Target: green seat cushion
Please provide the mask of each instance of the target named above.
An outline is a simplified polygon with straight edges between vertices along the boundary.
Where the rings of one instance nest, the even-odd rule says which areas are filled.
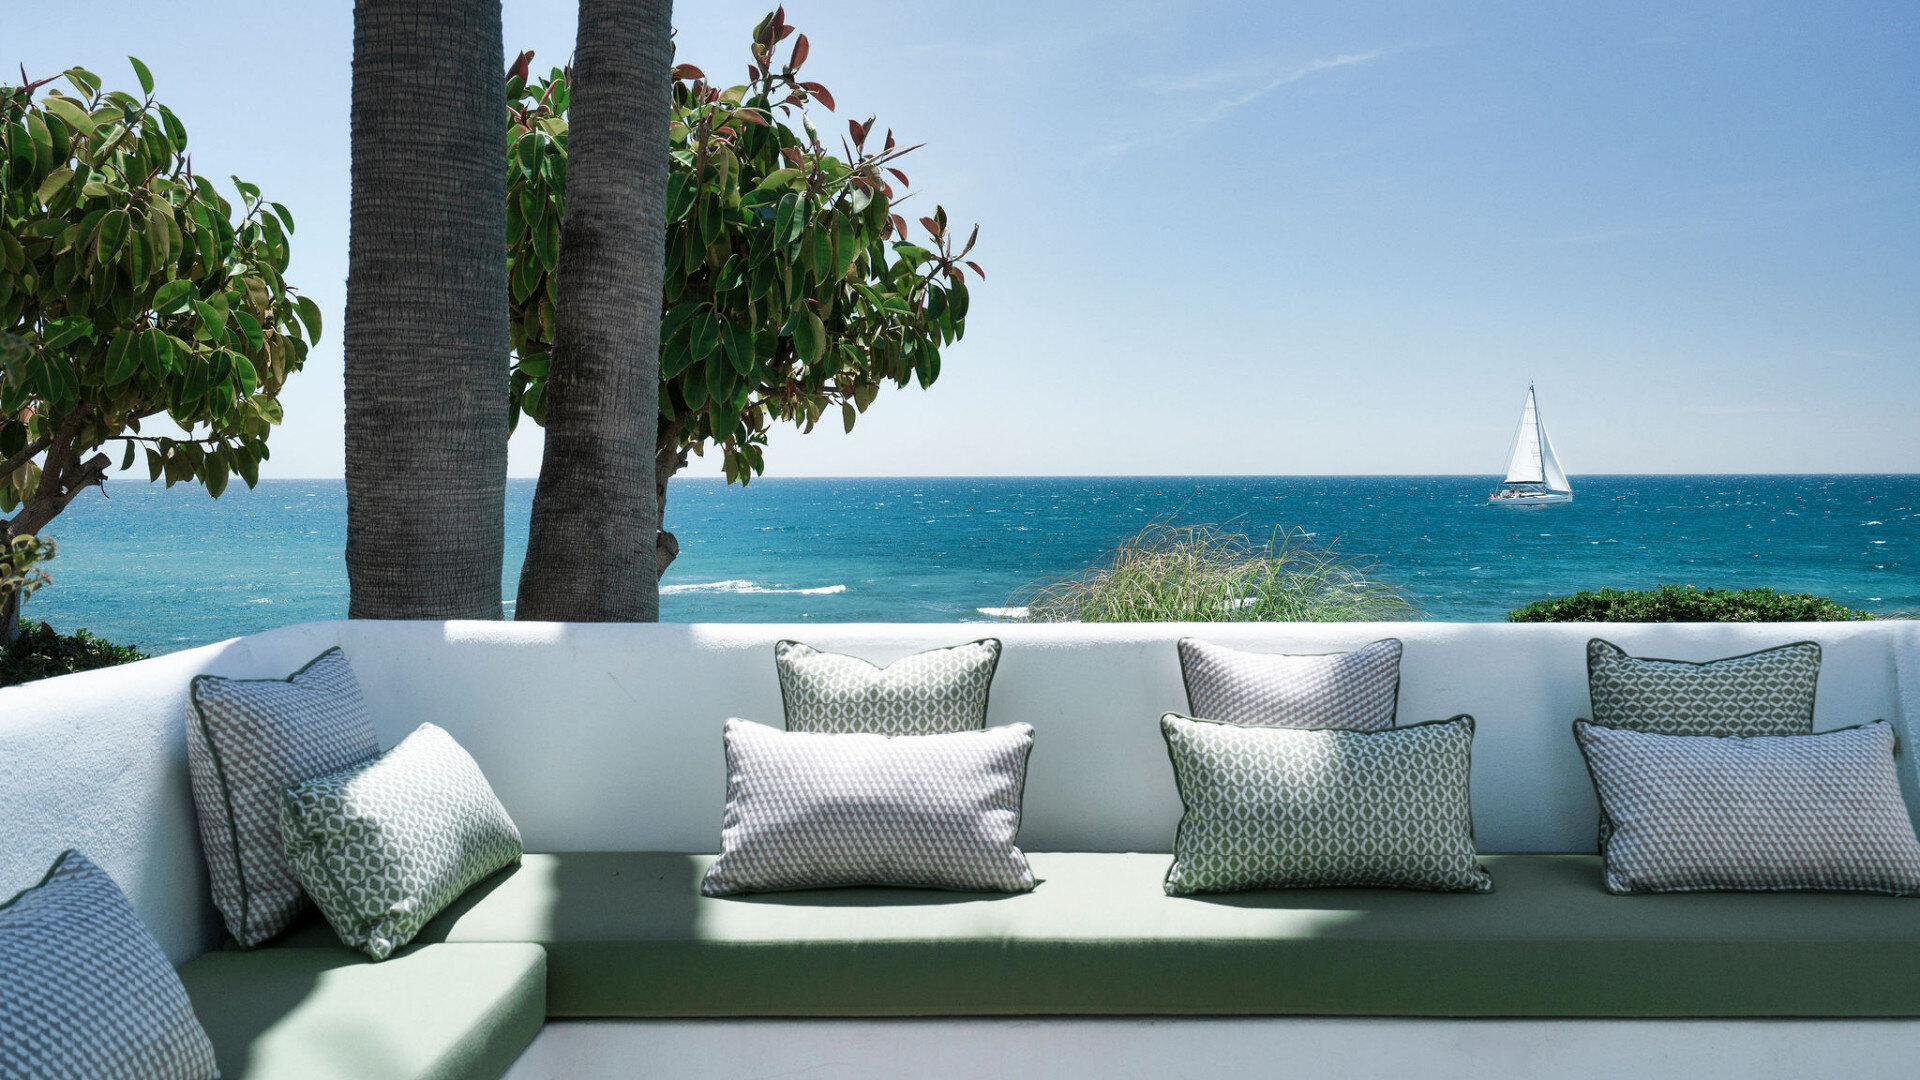
[[[521,943],[423,945],[376,964],[358,952],[338,945],[321,948],[270,948],[205,954],[179,970],[198,1017],[212,1038],[223,1080],[492,1080],[502,1075],[541,1028],[546,1014],[544,953],[537,945]]]
[[[1037,889],[1019,895],[868,888],[705,898],[697,887],[711,856],[646,853],[534,855],[484,881],[422,930],[419,941],[534,941],[548,948],[551,1016],[663,1017],[1129,1014],[1496,1016],[1920,1016],[1920,901],[1866,895],[1701,893],[1622,897],[1606,893],[1597,856],[1517,855],[1482,857],[1498,886],[1491,894],[1438,894],[1369,889],[1276,890],[1184,897],[1167,897],[1160,884],[1170,857],[1163,854],[1032,854]],[[290,941],[326,943],[326,927],[309,925]]]

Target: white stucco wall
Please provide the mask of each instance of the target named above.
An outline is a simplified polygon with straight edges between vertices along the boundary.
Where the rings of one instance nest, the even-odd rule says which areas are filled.
[[[1826,647],[1816,721],[1823,730],[1885,717],[1903,725],[1920,713],[1920,623],[1637,625],[1380,624],[1141,626],[388,623],[307,623],[119,668],[0,691],[0,898],[34,882],[61,849],[80,847],[118,879],[171,955],[183,960],[216,941],[185,776],[183,725],[187,682],[198,672],[281,677],[333,643],[343,646],[363,682],[383,744],[392,744],[424,720],[442,725],[476,756],[533,850],[639,849],[709,851],[717,848],[724,782],[719,726],[728,715],[777,724],[782,716],[771,645],[784,636],[880,661],[993,633],[1007,643],[991,697],[990,723],[1030,722],[1037,728],[1020,842],[1032,850],[1167,850],[1180,810],[1156,722],[1161,712],[1185,707],[1174,641],[1190,632],[1230,646],[1281,652],[1337,652],[1389,634],[1406,641],[1399,718],[1407,723],[1471,712],[1479,722],[1474,754],[1474,812],[1484,852],[1592,850],[1595,805],[1569,725],[1587,709],[1583,643],[1597,633],[1636,653],[1702,661],[1811,637]],[[1903,779],[1916,806],[1913,755],[1904,757]]]

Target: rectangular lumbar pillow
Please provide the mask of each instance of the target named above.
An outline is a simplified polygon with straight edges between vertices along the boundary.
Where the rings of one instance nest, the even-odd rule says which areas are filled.
[[[1169,894],[1289,887],[1374,886],[1449,891],[1490,892],[1493,880],[1478,862],[1473,836],[1469,784],[1473,719],[1468,716],[1384,731],[1311,730],[1244,726],[1167,714],[1161,722],[1185,811],[1176,832],[1174,860],[1164,883]]]
[[[1813,732],[1816,687],[1821,661],[1820,645],[1805,641],[1703,663],[1631,656],[1612,643],[1596,638],[1588,641],[1587,656],[1593,722],[1600,725],[1677,736],[1788,736]],[[1604,854],[1612,826],[1603,808],[1599,821],[1599,850]]]
[[[147,1080],[209,1080],[218,1076],[214,1048],[196,1016],[178,975],[113,879],[75,850],[61,855],[42,881],[0,906],[0,1078],[119,1077]]]
[[[1015,844],[1033,728],[1024,723],[978,731],[916,736],[788,732],[732,718],[724,728],[728,781],[721,854],[702,880],[705,895],[852,885],[916,886],[975,891],[1020,892],[1033,888],[1033,876],[1023,852]]]
[[[1739,736],[1773,736],[1811,733],[1813,725],[1816,686],[1821,662],[1821,647],[1813,641],[1799,642],[1742,655],[1702,663],[1631,656],[1610,642],[1595,638],[1588,642],[1587,658],[1593,724],[1671,735]]]
[[[522,837],[471,756],[444,730],[426,722],[391,750],[369,763],[305,782],[287,791],[282,810],[282,831],[287,853],[303,884],[342,941],[381,961],[412,939],[426,922],[480,880],[522,857]]]
[[[1177,644],[1192,716],[1246,725],[1359,730],[1391,729],[1395,722],[1402,643],[1396,639],[1382,639],[1352,652],[1315,655],[1285,655],[1241,651],[1186,637]]]
[[[881,668],[859,657],[821,651],[790,639],[776,644],[775,655],[788,731],[920,736],[985,728],[990,687],[1001,651],[1001,642],[990,638],[952,647],[919,652]]]
[[[286,859],[279,829],[282,798],[288,786],[365,761],[378,754],[378,744],[360,688],[344,653],[334,647],[284,679],[235,679],[202,674],[191,682],[186,725],[190,779],[214,899],[235,942],[250,948],[285,929],[306,904],[297,877]]]
[[[1820,734],[1752,737],[1670,736],[1576,722],[1574,729],[1613,831],[1605,848],[1607,888],[1617,893],[1717,890],[1768,891],[1811,890],[1920,895],[1920,846],[1902,796],[1894,763],[1895,733],[1883,721]]]

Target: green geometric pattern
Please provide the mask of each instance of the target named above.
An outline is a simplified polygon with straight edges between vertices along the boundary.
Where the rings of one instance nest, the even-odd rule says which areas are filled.
[[[989,692],[1001,650],[1001,642],[990,638],[948,648],[926,650],[881,668],[859,657],[821,651],[792,640],[777,642],[775,654],[788,731],[798,732],[926,735],[978,730],[985,727]]]
[[[1588,642],[1588,668],[1593,724],[1665,735],[1736,737],[1777,736],[1810,733],[1813,727],[1815,694],[1821,661],[1821,648],[1816,642],[1798,642],[1752,653],[1701,663],[1630,656],[1613,644],[1597,638]]]
[[[480,880],[522,857],[522,837],[470,755],[441,728],[426,722],[389,752],[366,764],[303,783],[286,792],[281,828],[288,856],[304,886],[342,941],[381,961],[408,942],[426,922]]]
[[[1477,861],[1468,786],[1474,721],[1468,716],[1384,731],[1314,730],[1240,726],[1167,714],[1161,721],[1185,810],[1175,838],[1175,858],[1164,883],[1168,894],[1288,887],[1372,886],[1447,891],[1491,892],[1493,881]]]

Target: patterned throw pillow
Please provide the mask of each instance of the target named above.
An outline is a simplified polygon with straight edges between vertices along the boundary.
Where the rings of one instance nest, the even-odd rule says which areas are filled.
[[[214,901],[236,943],[248,948],[282,931],[304,907],[305,898],[282,846],[279,826],[282,797],[288,786],[371,759],[379,748],[359,686],[344,654],[334,647],[285,679],[234,679],[203,674],[192,681],[186,722],[190,778]]]
[[[42,882],[0,906],[0,1077],[28,1080],[75,1077],[151,1080],[206,1080],[218,1076],[213,1048],[172,966],[111,877],[76,851],[62,854]]]
[[[788,730],[793,732],[866,733],[885,735],[921,735],[978,730],[985,727],[990,686],[1001,651],[1000,641],[989,638],[949,648],[924,651],[881,668],[857,657],[821,651],[795,641],[780,641],[774,649]]]
[[[1394,727],[1402,646],[1398,639],[1381,639],[1353,652],[1318,655],[1288,655],[1244,652],[1186,637],[1177,643],[1191,713],[1197,717],[1247,725],[1299,728],[1334,728],[1350,730],[1382,730]]]
[[[1167,714],[1161,721],[1185,810],[1176,834],[1174,860],[1164,883],[1167,894],[1182,894],[1282,887],[1374,886],[1447,891],[1491,892],[1493,880],[1478,862],[1473,838],[1469,778],[1474,721],[1468,716],[1376,732],[1249,727]]]
[[[1816,642],[1800,642],[1704,663],[1633,657],[1611,643],[1598,638],[1588,641],[1587,654],[1593,724],[1675,736],[1782,736],[1812,733],[1816,688],[1822,651]],[[1598,847],[1604,855],[1612,826],[1603,807],[1599,818]]]
[[[1920,895],[1920,846],[1902,797],[1894,763],[1895,733],[1883,721],[1821,734],[1749,737],[1675,736],[1644,733],[1576,721],[1574,730],[1613,828],[1606,850],[1606,887],[1616,893],[1722,890],[1763,891],[1814,890]]]
[[[1629,656],[1617,646],[1596,637],[1589,642],[1587,654],[1593,724],[1670,735],[1767,736],[1811,733],[1813,727],[1815,692],[1821,661],[1821,647],[1811,640],[1703,663]]]
[[[480,880],[522,857],[522,837],[470,755],[443,730],[426,722],[390,751],[367,764],[305,782],[285,793],[282,827],[287,853],[302,882],[342,941],[381,961],[412,939],[426,922]]]
[[[723,730],[729,780],[720,857],[711,865],[701,887],[706,895],[853,885],[918,886],[973,891],[1024,892],[1035,884],[1024,853],[1015,844],[1033,728],[1024,724],[974,731],[921,736],[788,732],[731,718]]]

